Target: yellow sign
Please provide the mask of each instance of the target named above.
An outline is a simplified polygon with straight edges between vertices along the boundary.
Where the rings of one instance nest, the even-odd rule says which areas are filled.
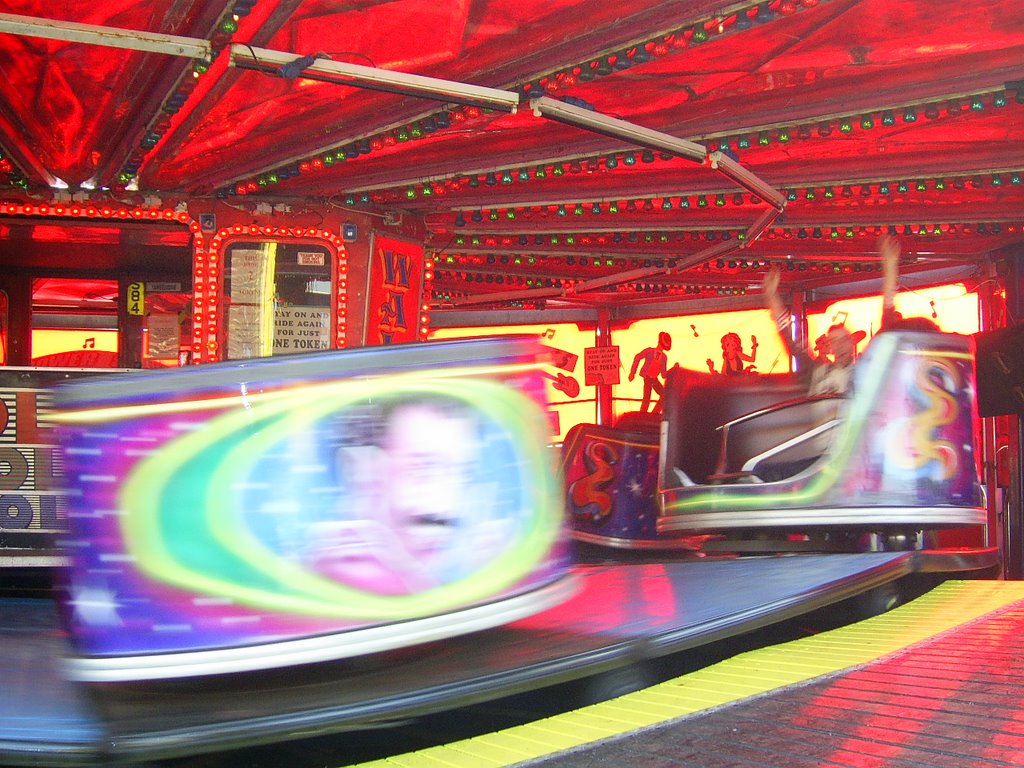
[[[127,314],[141,316],[145,314],[144,310],[145,306],[145,284],[141,282],[133,282],[128,285],[127,294]]]

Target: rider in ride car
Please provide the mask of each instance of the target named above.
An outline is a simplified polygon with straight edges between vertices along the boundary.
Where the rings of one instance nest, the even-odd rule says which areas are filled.
[[[803,342],[795,342],[788,331],[793,318],[783,303],[778,291],[781,275],[779,268],[773,268],[765,277],[763,286],[766,302],[789,354],[798,360],[797,371],[810,376],[808,391],[812,395],[845,393],[849,386],[853,364],[856,358],[856,345],[866,335],[861,331],[852,334],[843,324],[833,324],[826,333],[827,347],[831,354],[831,360],[823,355],[813,358]]]

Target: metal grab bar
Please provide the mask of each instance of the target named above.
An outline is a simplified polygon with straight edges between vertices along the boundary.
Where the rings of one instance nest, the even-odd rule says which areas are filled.
[[[846,399],[846,395],[835,393],[828,393],[819,395],[812,395],[786,401],[762,408],[739,416],[715,428],[715,430],[722,433],[719,456],[713,476],[724,477],[726,473],[728,450],[728,437],[730,428],[769,414],[798,406],[822,401]]]

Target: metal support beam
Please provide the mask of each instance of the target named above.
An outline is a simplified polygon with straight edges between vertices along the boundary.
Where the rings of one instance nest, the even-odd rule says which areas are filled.
[[[613,401],[612,384],[600,383],[595,386],[595,419],[597,424],[603,426],[613,426]],[[611,324],[609,311],[607,307],[601,307],[598,311],[598,319],[595,330],[595,346],[604,348],[612,346]]]
[[[307,62],[294,54],[232,43],[230,51],[230,64],[238,68],[253,69],[277,75],[283,67],[294,63],[307,64],[297,71],[296,76],[339,84],[455,103],[491,108],[513,113],[518,110],[519,93],[498,89],[331,60],[324,56],[311,56]]]
[[[701,163],[705,161],[708,155],[707,149],[703,145],[658,131],[643,127],[622,119],[612,117],[545,96],[530,101],[534,115],[588,130],[598,134],[616,138],[640,146],[663,151]]]
[[[5,33],[141,51],[159,53],[196,59],[209,59],[211,52],[210,42],[206,40],[150,32],[44,19],[0,13],[0,33]]]

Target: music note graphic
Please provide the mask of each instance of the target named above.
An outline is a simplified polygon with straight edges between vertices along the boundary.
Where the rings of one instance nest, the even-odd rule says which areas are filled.
[[[541,338],[552,339],[555,334],[555,329],[551,328],[547,328],[544,332],[541,333]]]
[[[690,326],[693,332],[693,336],[695,337],[699,337],[699,334],[694,324],[691,324]]]
[[[84,340],[82,348],[87,349],[95,348],[96,342],[95,337],[91,337]]]

